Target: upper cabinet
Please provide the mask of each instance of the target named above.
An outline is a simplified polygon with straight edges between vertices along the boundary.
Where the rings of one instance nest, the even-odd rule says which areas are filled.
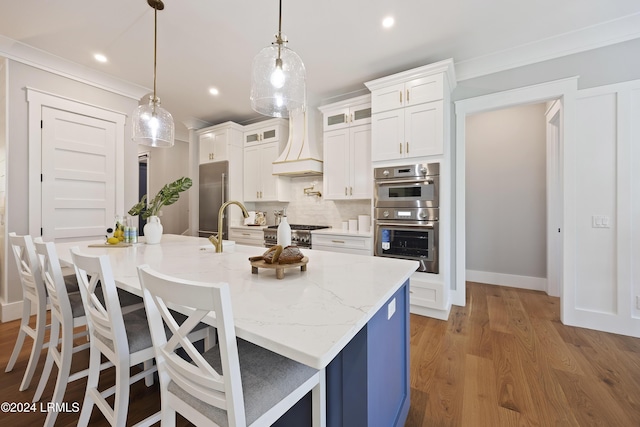
[[[361,199],[370,199],[372,195],[373,179],[371,161],[371,134],[370,115],[371,107],[369,95],[363,96],[320,107],[323,114],[324,128],[324,171],[323,178],[324,198],[328,200]],[[339,117],[344,118],[344,122],[339,123]]]
[[[268,121],[246,126],[244,133],[244,142],[245,146],[253,144],[258,144],[272,142],[276,142],[284,140],[286,143],[288,126],[287,122],[281,119],[274,120],[266,120]],[[283,131],[286,135],[282,135]]]
[[[371,91],[372,117],[372,141],[371,154],[373,162],[443,155],[447,122],[450,108],[450,93],[455,85],[452,60],[446,60],[365,83]]]
[[[244,127],[244,181],[243,190],[245,202],[289,201],[289,194],[290,178],[273,175],[273,161],[277,159],[284,148],[288,138],[288,121],[284,119],[271,119]]]
[[[229,161],[232,156],[233,146],[237,150],[242,150],[242,135],[243,127],[233,122],[228,122],[198,130],[199,140],[199,163],[215,162],[224,160]]]
[[[356,105],[344,105],[343,103],[333,104],[321,107],[321,111],[323,111],[323,129],[325,132],[333,130],[346,128],[350,126],[354,126],[371,123],[371,105],[370,96],[356,98]],[[361,100],[366,102],[359,103]]]
[[[372,108],[376,113],[409,106],[443,99],[443,78],[442,74],[437,74],[424,77],[416,78],[406,82],[397,83],[372,91]]]

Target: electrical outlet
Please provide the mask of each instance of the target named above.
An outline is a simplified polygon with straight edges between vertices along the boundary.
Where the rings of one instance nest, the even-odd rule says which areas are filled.
[[[387,308],[388,308],[387,316],[388,320],[392,317],[396,310],[396,300],[394,297],[390,303],[389,303]]]

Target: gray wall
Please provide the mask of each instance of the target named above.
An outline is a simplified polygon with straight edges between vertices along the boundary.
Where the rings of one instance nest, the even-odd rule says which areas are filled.
[[[29,193],[28,182],[28,106],[25,87],[29,87],[67,98],[123,113],[129,116],[139,102],[130,98],[35,68],[9,59],[7,68],[8,74],[7,96],[8,100],[8,119],[7,160],[6,231],[21,234],[29,233],[29,214],[28,197]],[[132,206],[137,198],[137,145],[130,143],[131,130],[129,120],[125,126],[124,206]],[[8,262],[8,256],[4,263],[3,270],[8,267],[8,275],[6,283],[0,283],[1,294],[6,296],[6,303],[14,302],[23,299],[14,261]]]
[[[466,252],[468,270],[544,278],[546,274],[546,145],[545,104],[535,104],[468,116],[466,124]]]
[[[197,178],[189,175],[189,155],[188,151],[189,147],[189,143],[184,141],[176,140],[174,146],[170,148],[154,148],[139,146],[139,152],[149,152],[148,168],[149,178],[149,194],[148,199],[154,197],[161,188],[166,184],[174,181],[184,176],[188,176],[192,179]],[[172,234],[183,234],[189,227],[188,219],[189,197],[191,192],[196,190],[193,188],[181,193],[178,201],[170,206],[166,206],[161,209],[161,222],[163,226],[163,233]],[[127,210],[133,205],[125,205]]]

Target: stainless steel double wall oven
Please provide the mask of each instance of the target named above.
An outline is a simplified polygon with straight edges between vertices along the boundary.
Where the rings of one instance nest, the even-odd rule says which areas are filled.
[[[438,251],[439,239],[439,163],[425,163],[402,166],[384,167],[374,169],[375,188],[374,195],[374,231],[375,255],[380,256],[417,260],[421,263],[418,272],[439,273]]]

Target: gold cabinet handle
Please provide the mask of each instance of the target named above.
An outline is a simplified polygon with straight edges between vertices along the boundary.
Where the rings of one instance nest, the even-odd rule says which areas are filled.
[[[348,194],[348,190],[346,186],[345,188],[345,196],[349,195]]]
[[[350,195],[353,195],[353,191],[352,187],[348,187],[350,188]]]
[[[263,198],[263,193],[264,192],[260,191],[260,198]]]
[[[402,91],[399,92],[400,98],[400,104],[402,104],[402,94],[403,96]]]
[[[242,233],[243,236],[251,236],[251,234],[249,233]]]
[[[406,91],[406,102],[409,103],[410,99],[409,90],[408,88]]]
[[[332,243],[336,243],[343,244],[345,243],[345,241],[337,240],[332,240]]]
[[[350,122],[353,122],[354,121],[354,117],[353,112],[350,117]]]
[[[345,113],[344,116],[344,123],[349,123],[349,118],[348,114]]]
[[[410,143],[406,142],[406,153],[409,154],[409,144]]]
[[[399,143],[399,148],[400,154],[403,154],[403,144],[401,143]]]

